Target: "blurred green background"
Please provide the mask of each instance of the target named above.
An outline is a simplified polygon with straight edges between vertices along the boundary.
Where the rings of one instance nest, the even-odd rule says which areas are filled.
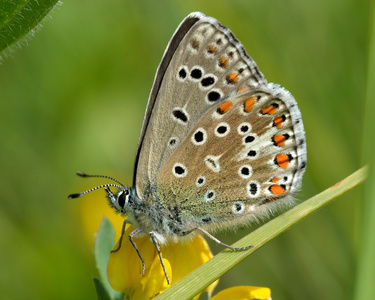
[[[297,198],[302,201],[334,184],[360,167],[361,137],[364,105],[370,1],[339,0],[333,1],[260,1],[221,0],[213,1],[103,1],[68,1],[56,9],[38,29],[35,37],[0,65],[0,185],[1,189],[0,216],[0,299],[96,299],[92,277],[96,275],[92,248],[83,237],[80,199],[68,201],[65,196],[103,182],[80,179],[74,175],[75,171],[112,175],[126,183],[131,183],[135,152],[144,112],[155,72],[169,39],[182,19],[191,11],[199,11],[216,18],[231,29],[257,63],[269,82],[277,82],[293,93],[302,112],[307,138],[308,164],[303,187]],[[271,287],[273,299],[350,299],[352,295],[359,233],[360,205],[360,189],[355,189],[319,211],[268,244],[225,275],[216,290],[237,285],[254,285]],[[234,242],[255,227],[217,235],[225,242]],[[214,253],[223,249],[212,245]],[[84,203],[90,207],[90,199]]]

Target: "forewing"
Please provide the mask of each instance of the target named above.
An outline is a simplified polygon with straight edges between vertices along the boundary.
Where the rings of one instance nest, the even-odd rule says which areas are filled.
[[[214,18],[207,17],[200,13],[193,13],[183,21],[172,38],[166,50],[156,75],[154,85],[151,92],[138,147],[135,172],[135,185],[139,198],[145,201],[149,200],[157,187],[157,179],[162,167],[171,155],[180,148],[183,140],[205,113],[231,93],[266,84],[266,81],[254,62],[246,53],[242,45],[227,28],[223,26]]]

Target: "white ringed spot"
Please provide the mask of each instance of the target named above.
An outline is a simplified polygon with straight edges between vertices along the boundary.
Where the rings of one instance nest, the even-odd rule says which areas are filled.
[[[187,67],[187,66],[182,65],[184,66],[181,66],[178,70],[177,74],[176,75],[177,80],[182,81],[180,82],[184,82],[188,75],[189,71]]]
[[[255,136],[251,134],[252,135],[248,135],[243,138],[243,145],[247,146],[248,145],[254,142],[255,140]]]
[[[235,202],[234,202],[232,206],[232,210],[234,214],[242,214],[245,210],[245,204],[243,202],[239,201]]]
[[[197,146],[203,145],[206,142],[207,138],[207,133],[205,129],[201,127],[200,127],[192,134],[191,139],[192,143]]]
[[[258,182],[256,181],[250,181],[249,183],[248,181],[246,188],[247,186],[247,191],[249,196],[253,198],[257,197],[260,193],[260,186]]]
[[[247,179],[251,177],[253,173],[252,167],[249,165],[244,165],[240,167],[238,171],[239,176],[244,179]]]
[[[214,200],[216,196],[216,194],[214,190],[208,190],[205,195],[204,198],[206,201],[207,202]]]
[[[200,89],[205,90],[207,90],[213,87],[217,81],[217,76],[214,76],[216,75],[209,73],[211,74],[207,74],[201,79],[200,84]]]
[[[221,90],[217,89],[211,89],[207,94],[205,98],[205,102],[208,104],[212,105],[213,104],[219,100],[223,97],[223,94]]]
[[[187,174],[187,167],[180,163],[175,163],[172,169],[173,174],[175,177],[182,178],[186,176]]]
[[[196,186],[199,187],[203,186],[205,184],[206,180],[207,179],[203,176],[199,176],[196,181]]]
[[[226,122],[222,122],[218,124],[214,132],[217,137],[224,137],[229,134],[230,130],[230,126]]]
[[[250,123],[246,122],[241,123],[238,127],[237,130],[240,135],[244,135],[250,132],[251,132],[252,127],[251,127]]]
[[[197,81],[201,80],[204,74],[204,69],[200,66],[197,65],[192,67],[189,76],[190,80],[195,81]]]
[[[179,124],[186,125],[190,119],[190,117],[185,108],[181,107],[174,107],[172,111],[172,112],[171,116],[173,120],[179,123]]]
[[[168,143],[168,147],[172,149],[176,147],[177,146],[179,142],[179,138],[177,137],[173,137],[169,139]]]
[[[217,156],[209,155],[205,157],[204,161],[207,167],[211,170],[216,173],[220,172],[220,167],[219,160],[221,156],[222,155]]]

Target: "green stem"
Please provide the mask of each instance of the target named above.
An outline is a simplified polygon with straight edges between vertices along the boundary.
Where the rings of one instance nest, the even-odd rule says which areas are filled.
[[[353,299],[370,299],[374,298],[375,290],[374,280],[375,276],[375,237],[374,233],[375,223],[375,172],[374,168],[375,162],[374,152],[375,148],[375,141],[374,137],[375,127],[374,117],[375,111],[375,18],[375,4],[373,1],[370,12],[368,54],[366,93],[364,112],[364,117],[362,143],[362,161],[370,165],[369,172],[369,179],[363,187],[362,191],[361,212],[359,220],[359,248],[358,246],[356,273],[354,287],[354,295]]]

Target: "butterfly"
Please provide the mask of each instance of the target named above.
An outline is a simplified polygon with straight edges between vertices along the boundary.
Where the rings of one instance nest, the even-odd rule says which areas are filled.
[[[196,11],[188,15],[177,28],[168,45],[157,71],[149,98],[136,153],[133,187],[128,187],[110,176],[76,173],[83,177],[103,177],[117,182],[102,185],[81,193],[73,194],[68,198],[76,198],[103,187],[110,206],[125,217],[122,233],[116,252],[120,247],[126,223],[132,224],[135,229],[128,237],[140,258],[144,275],[145,262],[133,238],[149,235],[157,250],[168,284],[169,280],[161,255],[159,245],[200,232],[227,248],[240,251],[252,247],[235,248],[216,239],[210,232],[246,224],[268,215],[278,206],[293,203],[293,194],[300,188],[306,165],[306,145],[304,129],[300,111],[294,98],[288,91],[276,84],[268,83],[254,61],[229,29],[213,18]],[[117,188],[114,193],[109,187]]]

